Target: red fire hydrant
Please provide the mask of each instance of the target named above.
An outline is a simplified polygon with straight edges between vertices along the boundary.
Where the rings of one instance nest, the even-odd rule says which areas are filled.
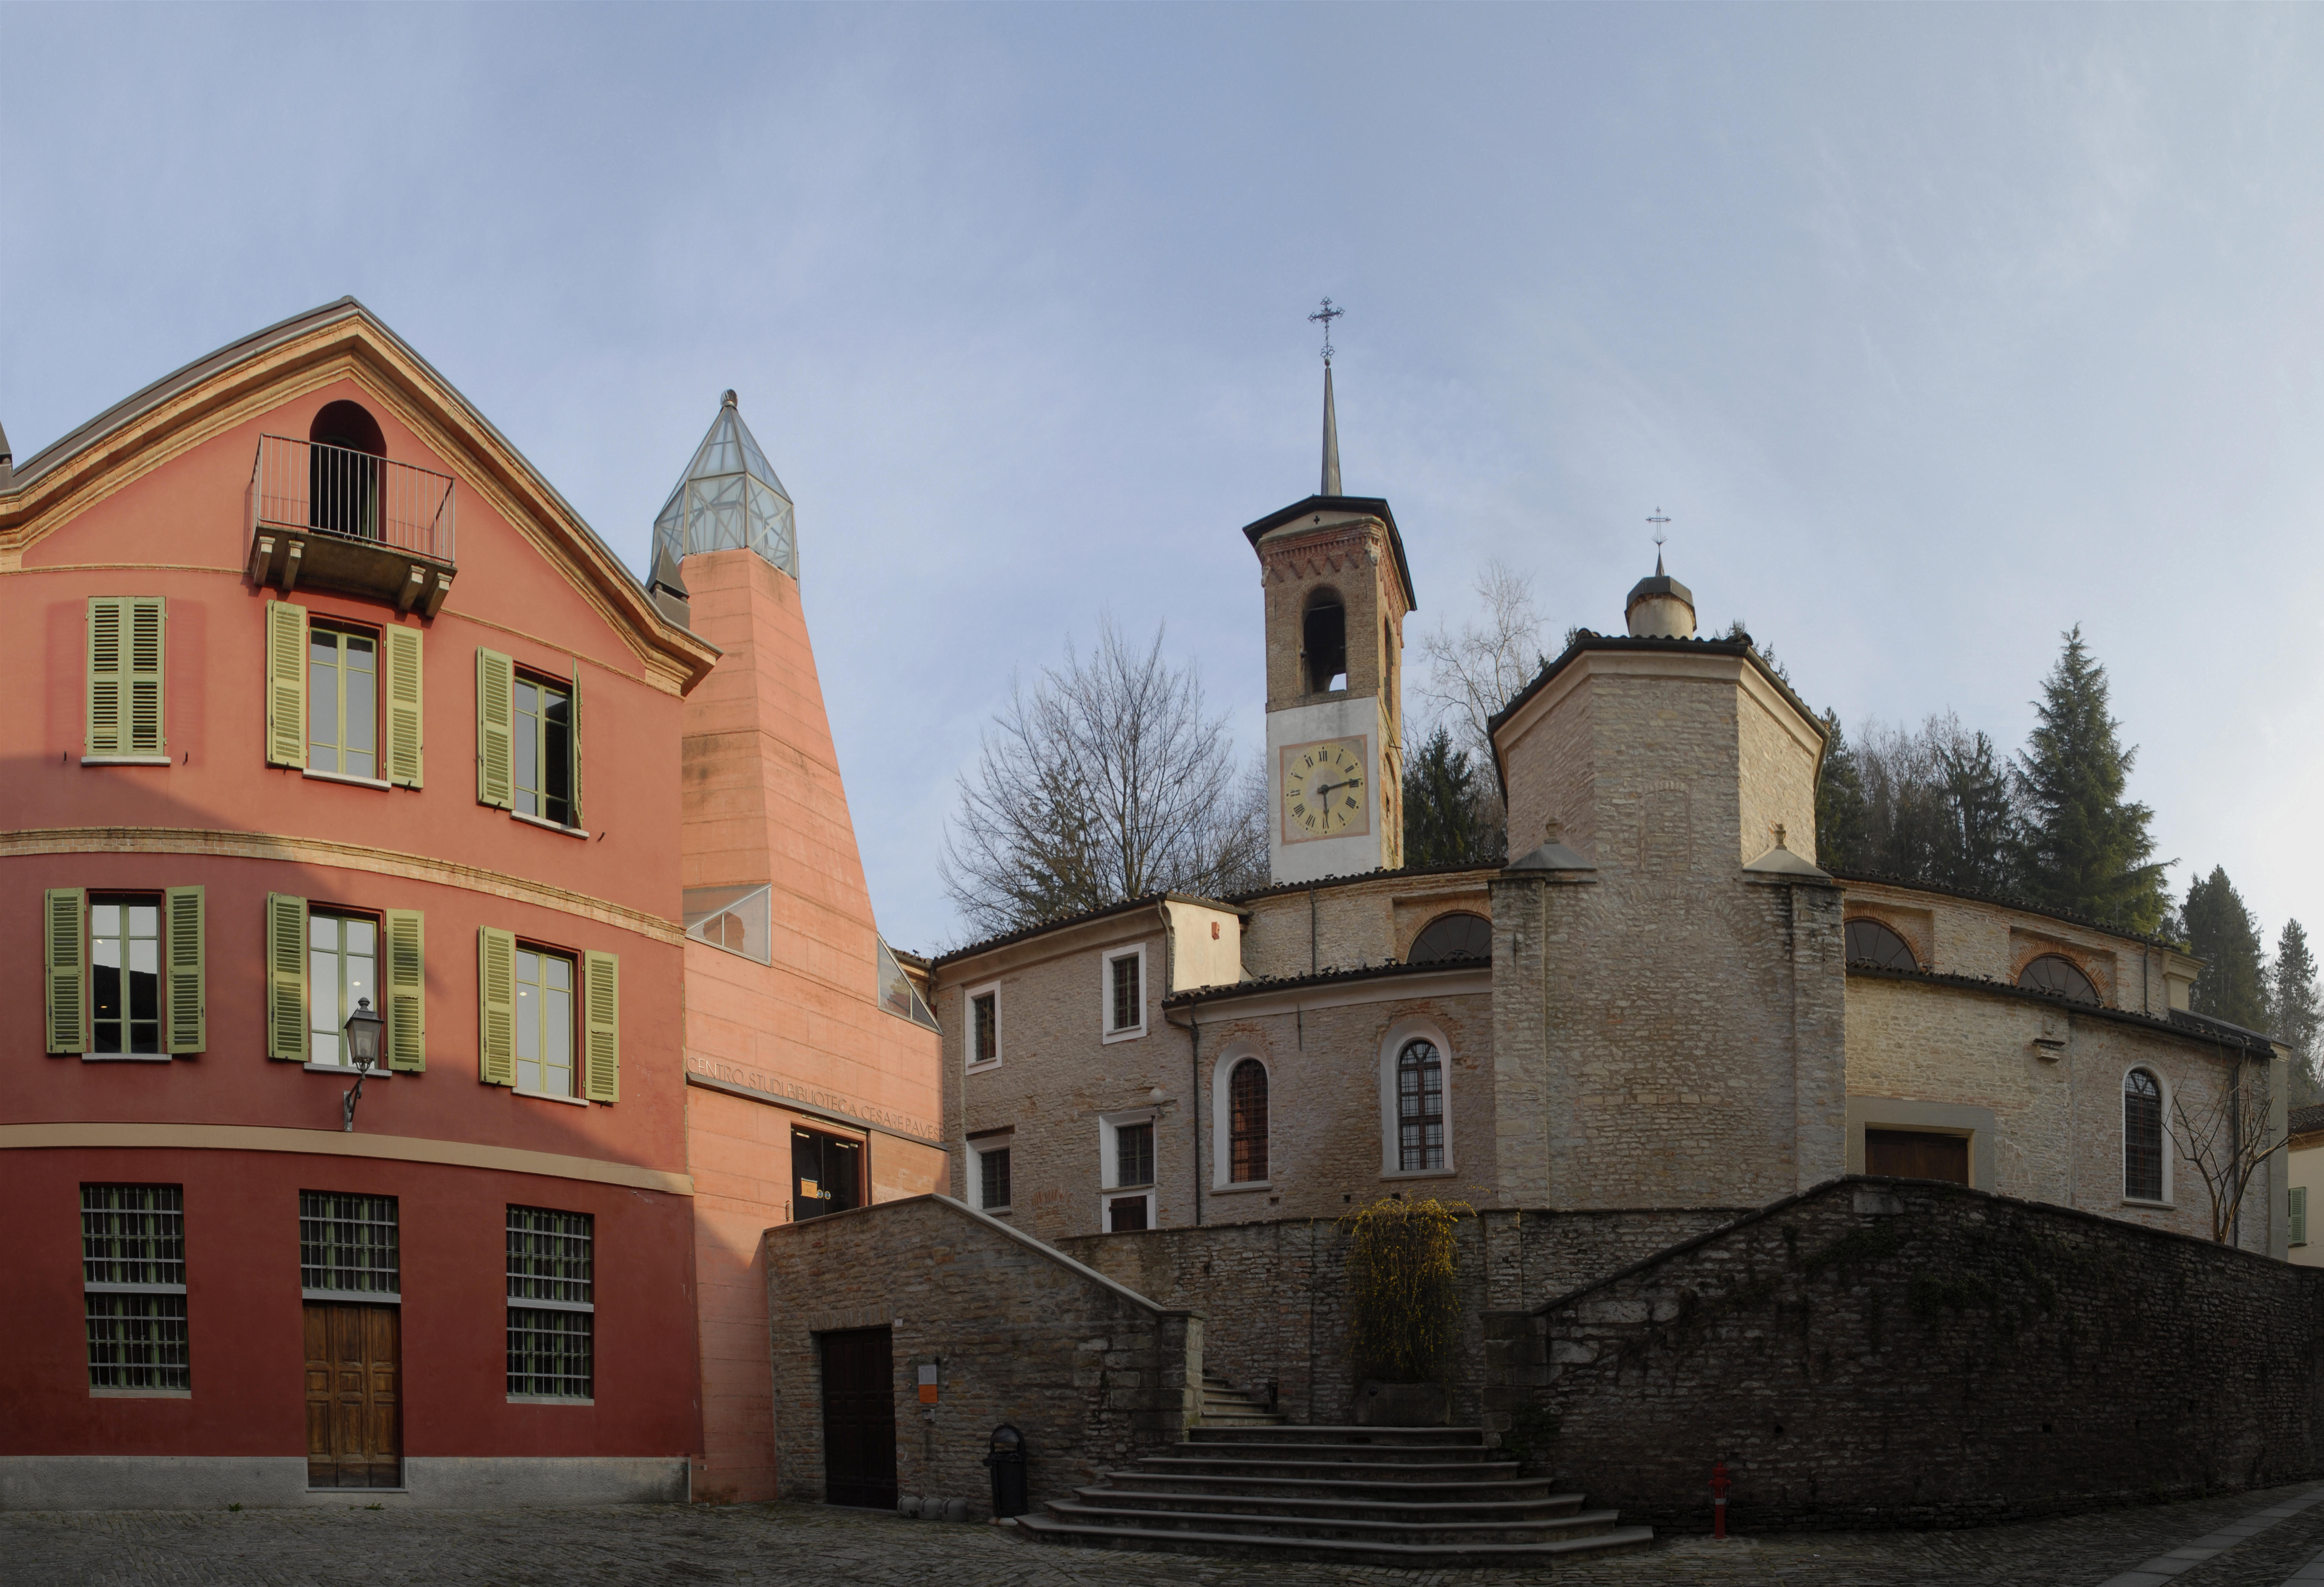
[[[1715,1540],[1726,1539],[1728,1495],[1731,1483],[1725,1463],[1721,1461],[1715,1463],[1711,1480],[1711,1484],[1713,1496],[1713,1536]]]

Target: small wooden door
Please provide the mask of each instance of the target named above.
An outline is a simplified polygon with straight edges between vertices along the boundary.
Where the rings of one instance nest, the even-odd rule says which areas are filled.
[[[1969,1137],[1914,1131],[1867,1129],[1864,1169],[1868,1175],[1948,1181],[1964,1186],[1969,1185]]]
[[[400,1463],[400,1312],[395,1306],[309,1301],[304,1309],[309,1488],[399,1488],[401,1484]]]
[[[892,1509],[897,1500],[895,1401],[890,1329],[884,1327],[822,1333],[823,1396],[827,1503]]]

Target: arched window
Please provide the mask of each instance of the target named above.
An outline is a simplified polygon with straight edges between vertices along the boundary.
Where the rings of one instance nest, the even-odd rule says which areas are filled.
[[[2058,955],[2045,955],[2032,960],[2018,976],[2018,985],[2060,994],[2070,1000],[2093,1004],[2100,1001],[2096,987],[2087,975],[2069,959]]]
[[[1434,1045],[1425,1038],[1416,1038],[1406,1044],[1397,1060],[1398,1164],[1400,1171],[1412,1172],[1443,1169],[1445,1158],[1442,1059]]]
[[[1878,967],[1903,970],[1918,970],[1921,966],[1908,944],[1895,931],[1880,922],[1868,918],[1848,919],[1844,928],[1846,959],[1849,964],[1869,964]]]
[[[342,400],[327,404],[317,415],[309,433],[309,522],[313,527],[364,539],[379,539],[380,460],[385,456],[384,437],[375,420],[357,403]]]
[[[1258,1058],[1244,1058],[1236,1064],[1230,1076],[1230,1182],[1236,1183],[1263,1182],[1268,1178],[1268,1076],[1265,1066]]]
[[[1438,917],[1425,927],[1415,941],[1407,957],[1407,963],[1421,964],[1456,958],[1489,959],[1491,949],[1491,927],[1489,920],[1474,913],[1456,912]]]
[[[2163,1101],[2159,1080],[2148,1070],[2133,1068],[2126,1075],[2124,1084],[2124,1195],[2130,1199],[2158,1201],[2163,1200]]]
[[[1345,688],[1348,657],[1344,609],[1339,594],[1327,588],[1318,588],[1309,595],[1303,616],[1302,642],[1307,693],[1314,694]]]

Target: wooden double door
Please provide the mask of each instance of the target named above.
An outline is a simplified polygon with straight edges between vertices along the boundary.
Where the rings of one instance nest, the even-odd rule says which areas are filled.
[[[304,1307],[309,1482],[310,1489],[401,1488],[400,1314],[397,1306],[310,1301]]]
[[[827,1503],[891,1509],[897,1501],[895,1398],[890,1329],[884,1327],[829,1332],[820,1334],[823,1373],[823,1410]]]

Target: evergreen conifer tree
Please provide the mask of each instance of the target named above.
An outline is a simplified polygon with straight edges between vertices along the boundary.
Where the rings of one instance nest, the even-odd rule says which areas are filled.
[[[1988,735],[1979,730],[1966,739],[1938,744],[1936,757],[1946,800],[1947,833],[1936,878],[1944,884],[1975,891],[2003,894],[2015,889],[2018,820],[2007,769],[1997,757],[1996,747]]]
[[[1505,834],[1488,810],[1480,770],[1471,763],[1467,750],[1454,748],[1448,730],[1440,724],[1407,764],[1403,777],[1405,860],[1407,866],[1500,863],[1506,853]]]
[[[1836,712],[1827,710],[1822,720],[1830,737],[1816,792],[1817,863],[1827,870],[1859,872],[1868,868],[1866,795],[1861,768]]]
[[[2109,688],[2104,669],[2089,653],[2077,627],[2066,633],[2061,657],[2034,706],[2038,719],[2015,770],[2026,826],[2020,841],[2020,891],[2037,905],[2088,916],[2131,932],[2151,932],[2162,922],[2169,902],[2163,885],[2165,864],[2152,862],[2151,808],[2124,797],[2136,750],[2121,747],[2108,707]]]
[[[2268,1022],[2267,983],[2260,934],[2223,867],[2216,867],[2209,876],[2191,882],[2181,913],[2190,951],[2206,963],[2189,996],[2190,1009],[2250,1029],[2264,1029]]]
[[[2324,1100],[2324,1092],[2317,1070],[2317,1042],[2324,1034],[2324,996],[2318,986],[2318,968],[2301,923],[2292,918],[2283,927],[2270,974],[2269,1031],[2293,1050],[2291,1105],[2304,1106]]]

